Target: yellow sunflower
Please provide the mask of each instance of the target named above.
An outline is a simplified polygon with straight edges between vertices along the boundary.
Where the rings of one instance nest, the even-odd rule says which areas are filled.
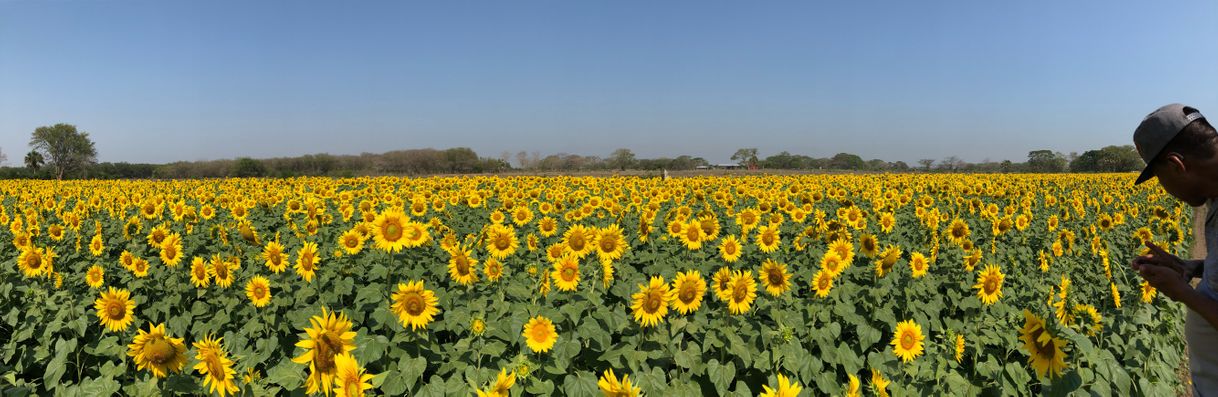
[[[265,278],[261,276],[255,276],[250,279],[245,288],[245,293],[248,298],[255,307],[260,308],[264,307],[270,303],[272,296],[269,281]]]
[[[320,391],[327,395],[331,394],[337,369],[335,363],[335,356],[344,353],[348,353],[355,349],[354,339],[356,332],[351,331],[352,325],[345,314],[330,312],[326,307],[322,307],[321,315],[310,317],[311,327],[305,328],[306,335],[295,345],[305,350],[303,354],[292,359],[297,364],[308,364],[310,373],[306,381],[306,393],[313,394]]]
[[[719,246],[719,252],[721,257],[726,263],[735,263],[741,256],[741,249],[742,247],[735,235],[728,235],[722,239]]]
[[[347,255],[354,255],[359,253],[364,247],[364,240],[362,235],[358,231],[351,229],[342,234],[338,240],[339,246]]]
[[[176,233],[172,233],[165,236],[159,248],[161,249],[160,256],[162,263],[169,267],[175,267],[181,262],[182,256],[182,243],[181,236]]]
[[[315,274],[320,259],[317,255],[318,248],[316,243],[306,241],[297,252],[297,259],[294,268],[297,274],[301,276],[306,282],[311,282]]]
[[[677,274],[673,282],[670,293],[673,295],[670,300],[675,308],[682,314],[688,314],[697,310],[700,306],[707,289],[706,283],[701,277],[699,272],[695,270],[689,270],[689,271]]]
[[[41,249],[36,247],[31,246],[22,250],[18,257],[18,264],[26,278],[33,278],[45,274],[49,274],[54,271],[52,266],[54,255],[50,248],[45,248]]]
[[[210,276],[211,272],[205,260],[200,257],[194,257],[192,260],[190,276],[191,276],[191,283],[198,288],[206,288],[210,283]]]
[[[104,283],[104,269],[99,265],[96,264],[91,266],[88,270],[86,274],[86,284],[92,288],[96,289],[101,287]]]
[[[433,292],[424,288],[422,280],[405,283],[398,283],[397,291],[392,293],[391,300],[391,310],[399,319],[403,327],[409,327],[413,330],[426,327],[439,312],[438,305],[438,300]]]
[[[607,369],[598,380],[598,387],[602,392],[604,396],[613,397],[636,397],[641,395],[641,388],[633,385],[626,374],[623,374],[620,380],[617,378],[612,369]]]
[[[871,380],[871,386],[876,395],[883,397],[888,397],[889,395],[887,388],[891,381],[884,378],[884,376],[876,369],[872,368],[871,371],[872,375]]]
[[[365,372],[365,369],[361,367],[355,358],[349,353],[343,353],[335,356],[334,363],[336,370],[334,381],[334,392],[337,397],[356,397],[363,396],[365,391],[371,389],[372,385],[368,382],[375,376]]]
[[[133,320],[133,312],[136,305],[134,301],[130,299],[130,293],[125,289],[117,289],[113,287],[109,287],[108,291],[102,293],[100,297],[95,301],[94,307],[101,324],[111,332],[125,331]]]
[[[522,336],[526,339],[526,343],[531,350],[536,353],[542,353],[548,351],[553,347],[557,340],[558,336],[552,321],[544,316],[539,315],[530,319],[524,326]]]
[[[771,253],[777,250],[781,242],[781,238],[777,224],[772,224],[760,228],[755,241],[759,248],[766,253]]]
[[[477,279],[477,275],[475,271],[477,263],[477,260],[473,258],[469,250],[454,249],[451,253],[450,259],[448,263],[448,272],[451,279],[459,284],[468,286],[473,284]]]
[[[900,259],[901,251],[897,246],[889,245],[884,251],[880,253],[879,258],[875,262],[875,272],[877,277],[882,277],[889,273],[894,267],[896,262]]]
[[[831,277],[835,277],[843,272],[845,268],[845,262],[839,254],[833,251],[827,251],[821,259],[820,264],[820,269],[825,272]]]
[[[516,372],[514,371],[509,372],[506,368],[501,370],[496,379],[488,388],[476,391],[478,397],[510,397],[510,389],[515,385],[516,379]]]
[[[89,249],[92,256],[96,257],[101,256],[105,249],[104,242],[101,234],[95,234],[92,238],[89,245]]]
[[[996,265],[988,265],[982,272],[978,274],[977,282],[974,286],[978,291],[978,296],[984,304],[989,305],[995,303],[1003,296],[1002,291],[1002,287],[1005,276]]]
[[[169,372],[181,372],[187,358],[185,354],[186,348],[182,338],[174,338],[166,333],[164,324],[153,325],[149,322],[149,330],[146,332],[140,328],[132,343],[128,347],[128,356],[133,357],[135,363],[138,370],[148,369],[156,378],[165,378]]]
[[[684,244],[687,249],[692,250],[699,250],[702,246],[706,236],[702,229],[701,223],[695,220],[684,224],[681,228],[681,232],[678,236],[679,240]]]
[[[400,211],[392,210],[386,210],[377,216],[373,222],[372,232],[376,247],[381,250],[386,252],[395,253],[400,251],[407,246],[406,229],[409,220],[406,214]]]
[[[559,290],[566,291],[573,291],[577,289],[580,279],[579,259],[573,255],[566,255],[553,265],[552,277]]]
[[[490,225],[486,233],[486,248],[492,257],[501,260],[515,253],[519,246],[519,242],[513,227],[508,225]]]
[[[923,344],[924,336],[920,325],[911,320],[907,320],[897,324],[893,339],[891,342],[894,354],[904,362],[909,362],[924,353],[924,349]]]
[[[752,275],[751,271],[735,271],[729,283],[731,290],[728,298],[729,311],[733,314],[741,314],[749,311],[753,302],[756,298],[756,283]]]
[[[634,319],[639,322],[642,327],[650,327],[662,322],[669,309],[669,302],[671,298],[669,287],[661,276],[653,276],[647,284],[639,284],[639,291],[632,295],[632,308]]]
[[[265,261],[265,265],[268,269],[277,274],[286,270],[287,264],[284,253],[284,247],[276,241],[270,241],[265,246],[262,253],[262,257]]]
[[[488,258],[484,263],[483,271],[489,281],[496,282],[503,276],[505,269],[501,262],[493,258]]]
[[[216,285],[223,288],[231,286],[236,276],[232,273],[234,269],[230,267],[230,262],[223,260],[218,254],[212,256],[209,267],[209,272]]]
[[[1054,337],[1045,327],[1044,319],[1024,309],[1025,323],[1021,330],[1019,339],[1023,342],[1024,349],[1029,355],[1029,362],[1039,376],[1045,377],[1047,373],[1050,378],[1059,377],[1066,366],[1065,361],[1065,353],[1061,350],[1067,341]]]
[[[843,268],[848,267],[853,263],[854,257],[854,246],[848,239],[836,239],[828,247],[829,251],[836,253],[843,263]]]
[[[716,297],[722,301],[727,302],[730,298],[732,290],[731,287],[731,280],[733,275],[732,270],[727,267],[720,267],[712,277],[713,290]]]
[[[859,397],[861,384],[859,378],[853,374],[848,374],[848,383],[845,388],[846,389],[845,396],[848,397]]]
[[[865,234],[860,237],[859,242],[860,243],[859,252],[863,254],[867,258],[874,258],[879,252],[879,242],[875,235]]]
[[[627,245],[621,229],[616,223],[601,229],[597,233],[595,245],[598,257],[602,261],[611,261],[621,258],[627,247]]]
[[[787,272],[785,264],[778,263],[770,259],[765,259],[759,272],[759,276],[768,293],[772,296],[779,296],[791,288],[790,276]]]
[[[222,338],[213,339],[210,335],[192,345],[196,348],[196,358],[198,362],[194,367],[204,378],[204,386],[209,388],[211,393],[217,393],[222,397],[228,394],[236,394],[239,390],[235,383],[235,372],[232,367],[233,363],[228,357],[222,343]]]
[[[763,391],[758,397],[794,397],[798,396],[802,388],[798,382],[790,382],[783,374],[777,374],[777,388],[772,388],[768,385],[763,385]]]
[[[148,272],[150,267],[148,261],[142,258],[138,258],[134,260],[131,270],[136,277],[143,278],[148,276]]]
[[[538,232],[544,237],[550,237],[554,236],[557,232],[557,222],[553,217],[546,216],[541,219],[538,223]]]
[[[910,257],[909,263],[912,273],[912,278],[919,278],[924,276],[927,274],[927,270],[929,266],[927,258],[921,252],[913,252]]]
[[[574,253],[577,257],[582,258],[592,251],[595,247],[596,234],[595,231],[581,224],[575,224],[570,226],[564,234],[561,244],[565,246],[570,252]]]
[[[957,218],[952,221],[948,227],[946,235],[948,240],[956,244],[962,244],[971,234],[969,226],[961,219]]]
[[[832,274],[823,269],[818,271],[813,277],[812,282],[812,288],[818,298],[824,298],[830,293],[833,287],[834,278]]]

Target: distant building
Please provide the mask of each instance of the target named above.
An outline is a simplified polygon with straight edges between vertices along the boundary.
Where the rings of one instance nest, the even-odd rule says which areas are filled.
[[[717,164],[711,165],[711,168],[716,169],[740,169],[744,168],[742,165],[733,163],[723,163],[721,164]]]

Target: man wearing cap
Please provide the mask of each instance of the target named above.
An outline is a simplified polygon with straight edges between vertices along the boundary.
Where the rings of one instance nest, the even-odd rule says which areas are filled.
[[[1204,260],[1182,260],[1148,241],[1149,254],[1135,258],[1132,265],[1147,282],[1172,300],[1183,303],[1187,306],[1185,332],[1189,348],[1190,370],[1193,382],[1195,396],[1207,395],[1218,396],[1218,134],[1197,109],[1179,104],[1169,104],[1158,109],[1147,116],[1135,130],[1133,138],[1136,148],[1147,165],[1134,184],[1156,177],[1165,191],[1194,207],[1207,204],[1204,236],[1208,254]],[[1195,289],[1190,285],[1191,278],[1200,277],[1200,281]]]

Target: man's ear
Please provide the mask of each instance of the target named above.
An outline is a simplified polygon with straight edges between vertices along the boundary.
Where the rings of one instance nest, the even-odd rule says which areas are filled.
[[[1183,174],[1187,172],[1187,166],[1183,159],[1183,156],[1175,152],[1169,152],[1164,158],[1164,162],[1165,168],[1169,170],[1169,172],[1177,174]]]

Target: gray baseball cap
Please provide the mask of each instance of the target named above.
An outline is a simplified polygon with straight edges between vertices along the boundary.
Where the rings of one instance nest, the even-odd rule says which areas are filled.
[[[1152,170],[1152,160],[1156,158],[1164,148],[1184,127],[1196,120],[1204,118],[1201,113],[1195,109],[1179,103],[1174,103],[1163,106],[1146,116],[1134,132],[1133,139],[1137,151],[1147,165],[1135,182],[1135,185],[1144,182],[1154,176]]]

